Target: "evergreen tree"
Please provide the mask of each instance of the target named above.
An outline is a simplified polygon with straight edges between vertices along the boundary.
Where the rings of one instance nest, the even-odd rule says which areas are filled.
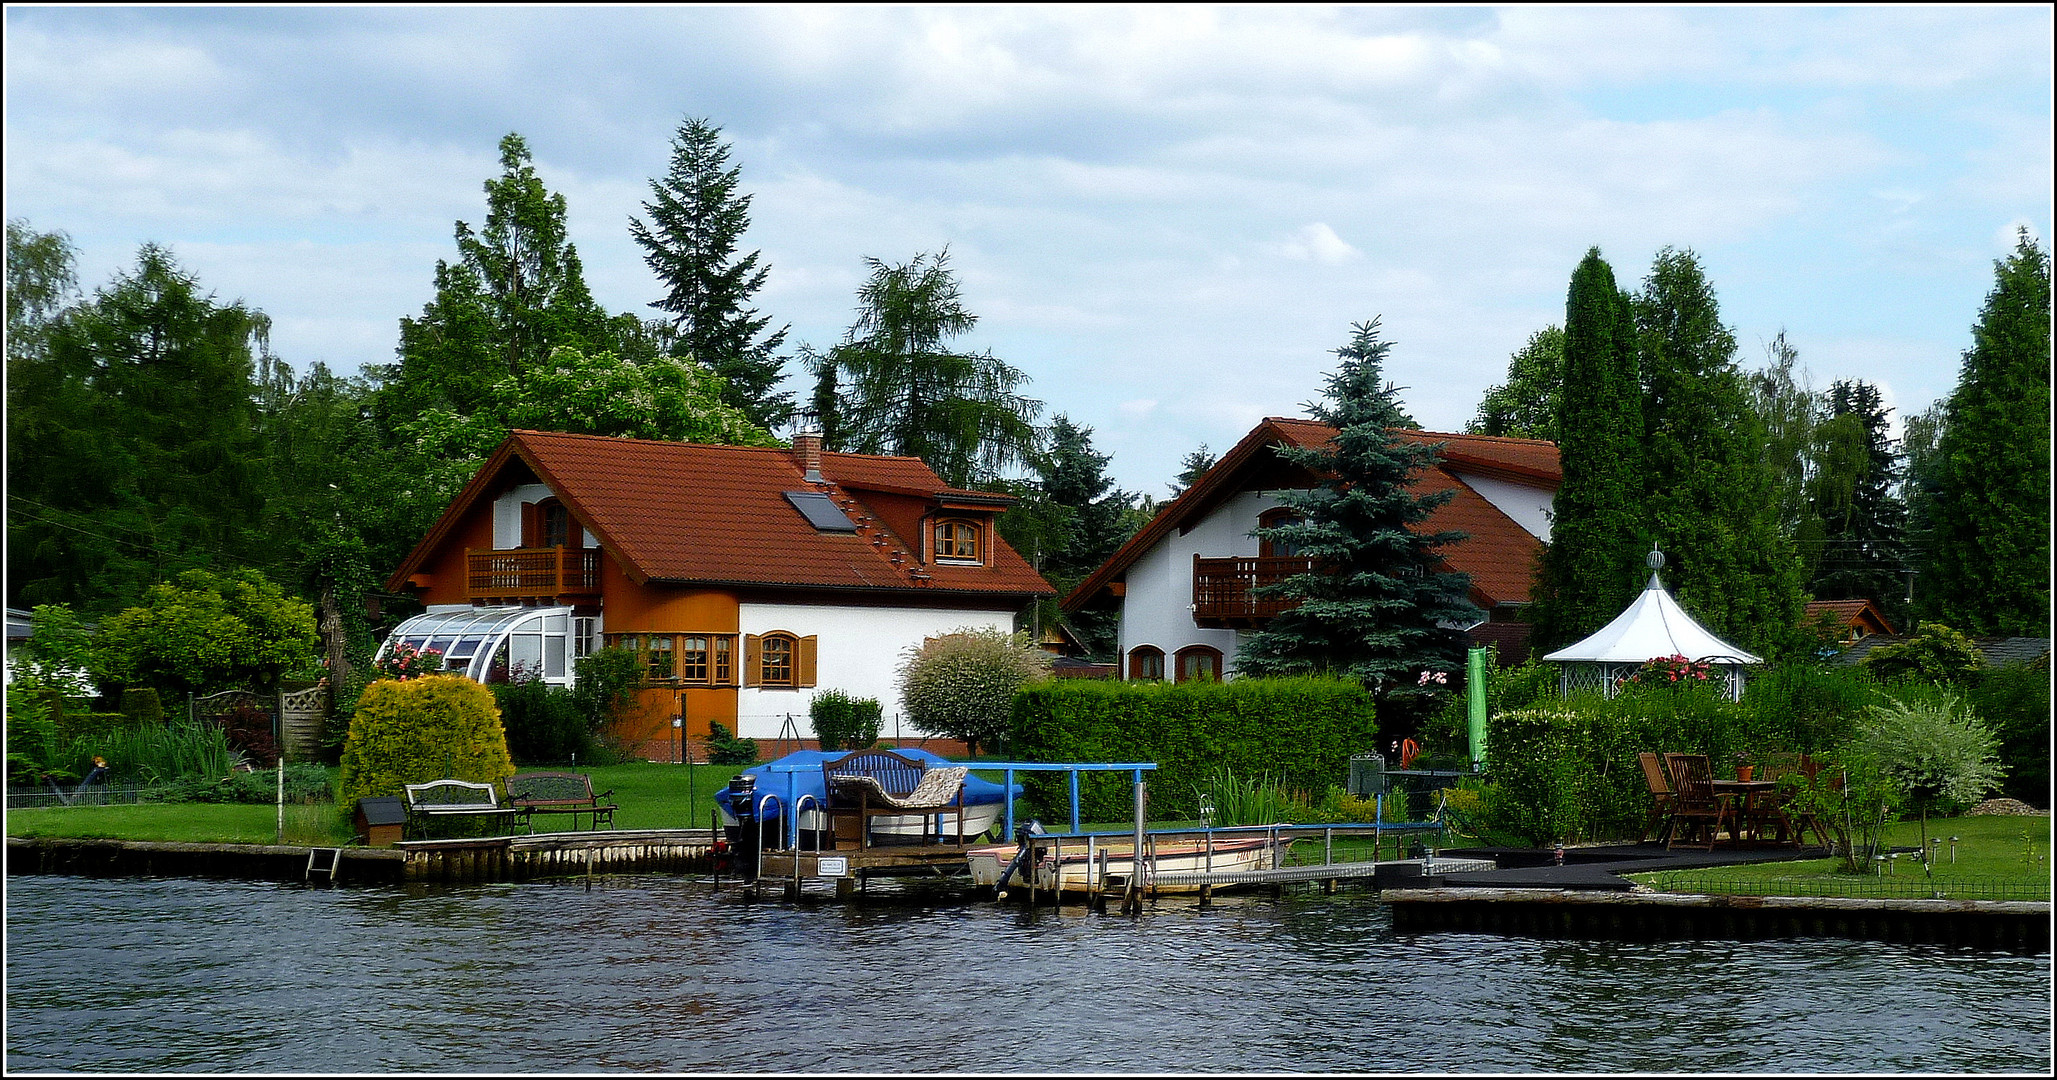
[[[1572,390],[1562,396],[1557,426],[1563,480],[1554,500],[1550,542],[1542,556],[1532,594],[1533,641],[1542,652],[1582,639],[1618,615],[1642,587],[1643,558],[1648,546],[1642,520],[1642,404],[1634,329],[1629,302],[1597,248],[1591,248],[1574,272],[1567,292],[1563,384]]]
[[[1734,362],[1734,335],[1721,324],[1715,295],[1691,251],[1660,250],[1635,304],[1644,392],[1644,519],[1649,535],[1667,556],[1667,580],[1682,605],[1711,630],[1742,648],[1763,653],[1795,646],[1802,598],[1799,565],[1788,538],[1781,534],[1771,477],[1761,461],[1765,437]]]
[[[1995,284],[1982,309],[1948,405],[1936,451],[1934,486],[1923,493],[1928,529],[1917,590],[1923,614],[1976,634],[2047,634],[2050,616],[2050,445],[2051,283],[2049,254],[2021,231],[2014,252],[1995,264]]]
[[[960,487],[995,481],[1005,467],[1036,464],[1043,434],[1033,423],[1043,404],[1015,392],[1027,376],[990,353],[952,352],[946,343],[975,326],[978,318],[965,307],[945,251],[932,256],[918,253],[909,263],[895,266],[868,258],[871,274],[859,291],[859,313],[843,341],[826,354],[804,353],[817,378],[816,407],[827,447],[847,451],[915,456],[925,461],[946,483]]]
[[[1896,627],[1906,625],[1902,607],[1907,559],[1904,543],[1905,509],[1894,493],[1899,477],[1898,456],[1888,435],[1888,414],[1877,388],[1863,381],[1840,380],[1833,383],[1826,396],[1829,418],[1821,427],[1819,461],[1810,487],[1814,512],[1825,528],[1823,550],[1808,588],[1815,598],[1828,600],[1869,599],[1878,603]]]
[[[1408,490],[1409,481],[1436,459],[1438,446],[1399,441],[1392,433],[1405,419],[1380,372],[1391,344],[1380,340],[1376,320],[1354,325],[1351,343],[1335,352],[1342,362],[1327,381],[1326,402],[1309,404],[1309,413],[1338,432],[1332,443],[1318,448],[1277,447],[1280,458],[1323,479],[1314,489],[1281,492],[1281,502],[1297,513],[1297,520],[1259,531],[1261,537],[1289,545],[1316,561],[1317,569],[1267,588],[1267,594],[1302,601],[1246,640],[1237,656],[1240,672],[1252,675],[1328,674],[1360,680],[1384,701],[1415,696],[1423,673],[1460,671],[1466,650],[1462,627],[1481,617],[1468,598],[1469,577],[1445,569],[1437,550],[1465,538],[1463,532],[1417,532],[1433,511],[1451,498],[1451,491],[1418,497]]]
[[[1204,443],[1183,458],[1175,481],[1168,486],[1173,497],[1179,496],[1208,471],[1212,468],[1218,459],[1209,449],[1208,445]]]
[[[1049,452],[1040,473],[1039,495],[1065,514],[1060,543],[1051,548],[1040,569],[1059,593],[1049,601],[1054,616],[1056,602],[1106,561],[1133,534],[1128,515],[1136,497],[1116,487],[1105,469],[1112,457],[1095,451],[1091,439],[1094,429],[1075,425],[1062,414],[1052,422]],[[1110,654],[1117,640],[1117,614],[1111,608],[1088,608],[1071,615],[1066,624],[1095,657]]]
[[[458,263],[437,262],[434,295],[418,318],[402,318],[398,363],[374,371],[383,382],[376,408],[387,431],[436,407],[465,417],[488,402],[493,385],[508,375],[516,378],[543,363],[558,346],[630,356],[650,354],[649,330],[633,316],[609,316],[590,296],[576,249],[567,239],[565,198],[547,190],[535,171],[528,146],[519,134],[509,134],[500,143],[501,176],[486,181],[487,215],[484,227],[476,232],[463,220],[455,224]]]
[[[1510,359],[1507,383],[1489,388],[1473,421],[1466,427],[1470,434],[1556,440],[1563,393],[1565,331],[1554,324],[1535,333]]]
[[[777,392],[785,359],[775,354],[789,331],[783,328],[759,340],[771,320],[749,305],[769,274],[757,250],[737,259],[736,247],[748,224],[752,196],[738,191],[740,168],[729,165],[730,147],[720,138],[721,130],[704,119],[688,118],[673,137],[670,168],[665,178],[651,181],[652,199],[642,205],[652,224],[632,218],[629,231],[645,252],[645,260],[667,289],[665,297],[651,305],[669,314],[676,331],[675,346],[726,380],[723,401],[745,412],[756,426],[769,429],[787,421],[793,409],[793,394]]]
[[[270,564],[276,554],[259,529],[263,495],[253,400],[255,357],[266,348],[268,319],[239,303],[220,304],[160,246],[144,245],[134,268],[43,326],[34,349],[9,359],[9,599],[11,604],[69,603],[90,616],[128,604],[154,581],[188,568]]]

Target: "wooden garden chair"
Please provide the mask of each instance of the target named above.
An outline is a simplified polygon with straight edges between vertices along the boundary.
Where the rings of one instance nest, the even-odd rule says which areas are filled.
[[[1704,833],[1706,850],[1713,850],[1724,825],[1735,827],[1730,815],[1730,800],[1715,795],[1710,758],[1706,755],[1665,754],[1663,758],[1673,785],[1671,820],[1672,824],[1667,849],[1678,846],[1681,832],[1697,829]]]
[[[1642,752],[1638,756],[1652,798],[1652,802],[1644,832],[1644,839],[1653,838],[1668,841],[1672,826],[1673,793],[1658,753]]]

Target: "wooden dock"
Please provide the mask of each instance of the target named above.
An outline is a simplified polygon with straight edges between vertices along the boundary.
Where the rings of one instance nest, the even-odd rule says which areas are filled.
[[[1621,939],[1703,938],[1734,939],[1828,936],[2038,952],[2049,950],[2052,907],[2049,902],[1708,895],[1529,888],[1459,888],[1387,890],[1382,897],[1392,904],[1394,929],[1402,932],[1451,931],[1576,938]]]

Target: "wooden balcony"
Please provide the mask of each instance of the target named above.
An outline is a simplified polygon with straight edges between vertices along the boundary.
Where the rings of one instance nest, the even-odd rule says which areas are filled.
[[[521,603],[525,602],[570,603],[596,600],[600,593],[600,549],[551,547],[547,548],[488,550],[467,549],[467,597],[474,603]]]
[[[1193,613],[1197,625],[1208,628],[1248,629],[1261,626],[1274,616],[1298,605],[1298,600],[1257,595],[1255,590],[1310,571],[1313,565],[1311,558],[1296,557],[1195,558],[1193,597]]]

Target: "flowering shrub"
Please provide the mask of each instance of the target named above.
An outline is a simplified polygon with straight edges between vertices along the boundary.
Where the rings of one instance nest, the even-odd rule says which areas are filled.
[[[1626,682],[1647,686],[1688,685],[1707,682],[1710,677],[1710,667],[1707,663],[1690,660],[1682,655],[1676,654],[1670,656],[1653,658],[1645,662]]]
[[[410,644],[403,643],[388,652],[377,661],[376,666],[380,676],[384,678],[402,681],[440,672],[443,668],[442,654],[439,650],[429,649],[418,650]]]
[[[1420,673],[1417,684],[1417,688],[1425,688],[1432,684],[1438,687],[1448,687],[1448,673],[1443,671],[1429,671],[1425,670]]]
[[[1026,683],[1049,673],[1051,657],[1028,641],[1027,636],[998,630],[966,628],[907,649],[899,672],[904,706],[913,725],[924,732],[963,740],[972,746],[997,744],[1008,730],[1014,695]]]

